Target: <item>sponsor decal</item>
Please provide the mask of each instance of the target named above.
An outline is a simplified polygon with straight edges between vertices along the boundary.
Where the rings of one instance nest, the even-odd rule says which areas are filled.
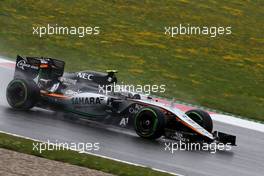
[[[61,77],[60,76],[59,80],[64,83],[69,84],[73,84],[74,86],[77,82],[77,80],[67,78]]]
[[[17,68],[19,68],[23,70],[25,70],[25,66],[27,68],[37,69],[36,70],[39,68],[36,66],[32,66],[34,65],[27,64],[25,60],[21,60],[17,63],[16,67],[17,65]]]
[[[94,75],[92,74],[85,73],[81,72],[80,71],[77,75],[78,78],[80,78],[88,80],[93,80]]]
[[[140,109],[144,106],[137,104],[133,107],[132,105],[129,109],[129,113],[134,114],[138,112],[139,110]]]
[[[112,82],[113,78],[112,77],[108,77],[107,80],[108,82]]]
[[[76,105],[80,105],[95,104],[103,104],[100,102],[104,100],[104,97],[75,97],[71,99],[72,104]]]
[[[119,125],[123,127],[127,126],[128,122],[128,119],[130,118],[122,118],[119,124]]]
[[[66,90],[65,92],[65,96],[66,95],[72,96],[78,94],[78,92],[70,90]]]

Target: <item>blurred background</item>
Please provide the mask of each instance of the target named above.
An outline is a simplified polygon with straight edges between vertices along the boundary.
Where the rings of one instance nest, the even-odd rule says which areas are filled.
[[[104,71],[108,69],[119,69],[118,78],[125,83],[134,84],[166,84],[166,93],[157,95],[203,106],[259,120],[264,120],[264,20],[264,0],[245,1],[237,0],[226,1],[214,0],[198,1],[184,0],[166,0],[162,1],[152,0],[137,1],[125,0],[78,0],[74,1],[68,0],[55,1],[51,0],[41,0],[37,1],[31,0],[18,1],[14,0],[0,0],[0,55],[15,59],[17,54],[24,56],[40,56],[51,57],[66,60],[66,71],[85,70],[90,69],[100,71]],[[195,26],[232,26],[232,34],[213,38],[209,36],[199,35],[182,35],[172,38],[165,34],[164,26],[176,26],[180,24],[185,25],[189,24]],[[33,34],[33,27],[48,26],[46,24],[62,26],[100,26],[100,35],[92,35],[81,38],[75,35],[46,35],[42,37]]]

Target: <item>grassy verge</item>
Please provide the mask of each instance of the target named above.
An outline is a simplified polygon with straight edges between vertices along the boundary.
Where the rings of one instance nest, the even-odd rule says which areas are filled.
[[[127,164],[91,155],[85,154],[81,154],[77,152],[69,150],[51,151],[44,151],[41,153],[33,149],[33,142],[37,143],[34,141],[17,137],[2,133],[0,133],[0,148],[3,148],[27,154],[29,154],[53,160],[65,162],[71,164],[89,168],[113,174],[115,175],[126,176],[170,176],[170,174],[163,173],[155,171],[149,168],[140,167]]]
[[[264,5],[262,0],[248,1],[234,0],[230,1],[210,0],[205,1],[171,0],[158,1],[154,0],[142,1],[118,0],[105,1],[79,0],[73,2],[68,0],[61,1],[41,0],[37,1],[29,0],[22,1],[13,0],[9,1],[3,0],[0,4],[0,54],[14,58],[16,54],[36,56],[46,56],[65,59],[67,70],[71,71],[89,69],[101,70],[112,69],[119,69],[119,80],[133,84],[166,84],[166,93],[160,96],[173,97],[183,101],[216,109],[259,120],[264,120],[264,38],[263,34],[264,28],[263,22],[264,10]],[[173,38],[164,35],[164,26],[176,26],[180,24],[199,26],[232,26],[232,35],[212,38],[205,36],[180,36]],[[33,34],[32,26],[47,26],[47,24],[57,24],[63,26],[99,26],[102,32],[97,36],[80,38],[73,36],[53,35],[40,38]]]

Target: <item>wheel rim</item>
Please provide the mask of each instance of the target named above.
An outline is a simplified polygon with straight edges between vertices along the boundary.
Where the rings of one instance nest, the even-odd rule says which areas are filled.
[[[149,110],[144,110],[143,112],[142,110],[136,118],[137,118],[136,124],[137,130],[140,134],[144,136],[148,136],[152,135],[155,130],[157,124],[157,120],[155,112],[153,112]]]
[[[27,94],[25,90],[25,86],[22,83],[18,82],[14,82],[8,87],[7,94],[7,98],[10,103],[15,106],[16,106],[23,103],[25,100],[27,95],[25,94]]]

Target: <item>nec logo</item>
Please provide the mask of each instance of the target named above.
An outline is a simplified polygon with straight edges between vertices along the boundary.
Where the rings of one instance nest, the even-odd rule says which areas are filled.
[[[89,74],[81,72],[80,71],[77,75],[78,78],[86,79],[87,80],[93,80],[94,75],[93,74]]]

